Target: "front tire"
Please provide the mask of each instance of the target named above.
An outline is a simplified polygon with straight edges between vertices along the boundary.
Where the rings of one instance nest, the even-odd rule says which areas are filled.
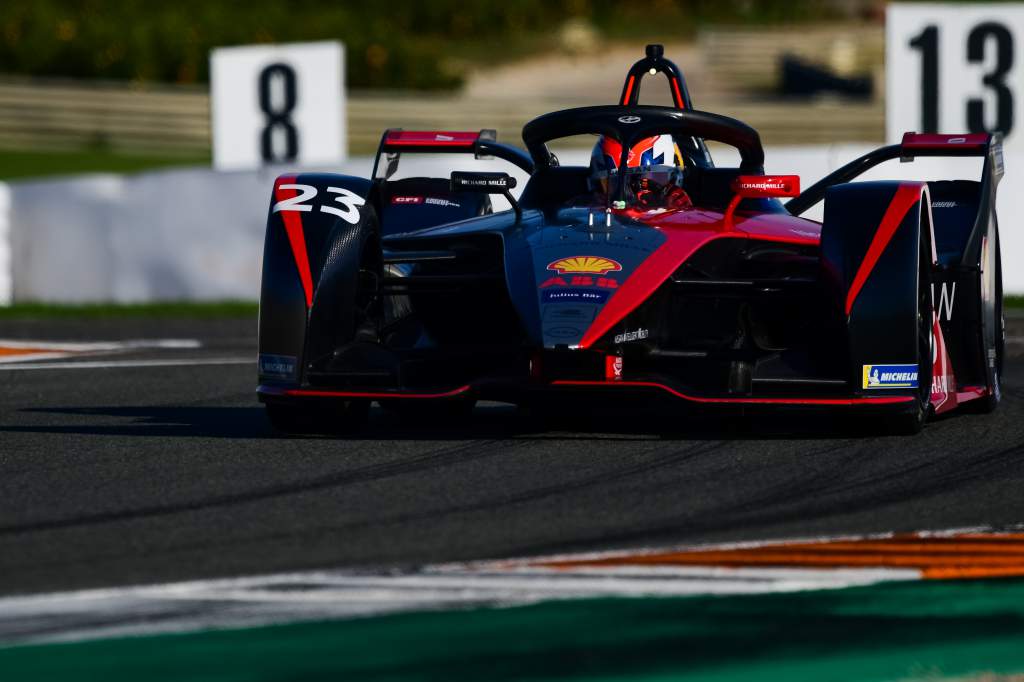
[[[987,414],[993,412],[998,406],[1001,400],[1001,381],[1005,351],[1005,321],[1003,309],[1003,298],[1000,245],[997,236],[991,258],[986,254],[988,262],[982,263],[983,275],[986,279],[981,288],[982,294],[979,304],[981,312],[982,324],[981,336],[983,352],[981,361],[986,373],[987,396],[964,403],[964,411],[977,414]],[[986,301],[986,291],[989,297]]]

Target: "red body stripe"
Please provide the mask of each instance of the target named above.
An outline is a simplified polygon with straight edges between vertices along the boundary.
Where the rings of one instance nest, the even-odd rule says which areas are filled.
[[[630,74],[624,95],[623,100],[621,104],[624,106],[628,105],[631,93],[634,85],[635,77]]]
[[[674,92],[676,103],[677,108],[681,109],[685,109],[685,104],[682,97],[677,79],[671,78],[672,85]]]
[[[958,386],[957,399],[958,404],[985,397],[990,393],[986,386]]]
[[[279,211],[280,215],[286,231],[305,296],[307,308],[312,307],[313,287],[309,260],[306,247],[300,213],[296,211]],[[296,177],[282,176],[277,181],[275,188],[275,200],[280,201],[292,198],[298,194],[298,190],[290,189],[282,189],[281,184],[294,184]]]
[[[380,391],[375,392],[369,391],[338,391],[303,389],[287,389],[278,393],[290,397],[335,397],[381,399],[393,398],[402,399],[441,399],[455,397],[469,391],[471,387],[466,385],[449,391],[438,393],[407,393]],[[261,389],[262,393],[272,393],[274,392]]]
[[[706,231],[666,230],[666,241],[645,260],[620,287],[601,310],[580,341],[579,348],[589,348],[615,324],[622,319],[649,297],[672,273],[702,245],[720,236]]]
[[[902,185],[898,188],[877,229],[866,253],[848,291],[845,309],[847,315],[851,313],[852,306],[871,272],[900,224],[912,206],[920,200],[921,194],[921,185],[916,183],[908,183]]]
[[[948,354],[940,322],[936,312],[933,316],[933,333],[935,344],[935,354],[932,372],[933,381],[930,398],[935,414],[941,414],[957,407],[959,400],[959,396],[951,360]]]
[[[646,300],[684,262],[701,247],[712,240],[722,238],[736,238],[796,244],[813,245],[818,243],[818,239],[795,236],[767,235],[737,230],[730,224],[726,231],[698,231],[683,229],[664,229],[667,240],[642,263],[613,295],[599,313],[580,341],[579,348],[588,348],[596,342],[612,327]]]
[[[685,394],[666,385],[655,382],[643,381],[592,381],[562,380],[552,382],[552,385],[590,387],[623,387],[652,388],[665,391],[677,397],[693,402],[715,404],[749,404],[772,405],[828,405],[841,406],[880,405],[904,403],[916,400],[914,396],[890,396],[863,398],[838,398],[834,399],[816,398],[713,398],[693,396]]]
[[[912,396],[889,396],[862,398],[713,398],[688,395],[661,383],[646,381],[598,381],[560,380],[549,384],[556,387],[651,388],[664,391],[676,397],[693,402],[709,404],[738,404],[810,406],[817,405],[842,406],[886,405],[905,403],[917,400]],[[452,390],[438,393],[406,393],[382,391],[342,391],[303,389],[283,389],[267,386],[261,386],[258,392],[262,394],[294,397],[353,398],[380,399],[442,399],[456,397],[472,390],[470,385],[465,385]]]

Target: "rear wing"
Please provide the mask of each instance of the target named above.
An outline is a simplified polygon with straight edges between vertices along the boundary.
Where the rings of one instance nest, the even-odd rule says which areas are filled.
[[[785,204],[785,208],[793,215],[800,215],[823,199],[828,188],[837,184],[849,182],[874,167],[886,161],[898,158],[903,162],[911,162],[917,157],[985,157],[981,181],[994,198],[995,189],[1004,172],[1001,134],[978,133],[957,135],[939,134],[906,133],[900,144],[882,147],[860,157],[840,168],[808,188],[797,197]]]
[[[372,179],[388,180],[397,170],[401,154],[406,153],[452,153],[471,154],[478,159],[497,157],[512,163],[528,173],[533,173],[533,162],[524,151],[516,147],[496,142],[496,131],[487,129],[476,132],[452,131],[408,131],[400,129],[387,129],[383,135],[375,158]]]

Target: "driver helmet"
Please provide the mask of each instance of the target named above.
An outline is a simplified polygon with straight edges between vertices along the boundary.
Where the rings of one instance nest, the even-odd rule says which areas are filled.
[[[682,176],[681,170],[685,164],[683,157],[672,136],[665,134],[642,139],[630,148],[626,161],[624,176],[628,192],[642,206],[651,208],[664,206],[670,197],[690,205],[689,198],[681,188]],[[593,149],[591,160],[591,177],[595,191],[606,194],[609,189],[609,178],[620,170],[618,165],[622,155],[622,145],[612,138],[602,136]]]

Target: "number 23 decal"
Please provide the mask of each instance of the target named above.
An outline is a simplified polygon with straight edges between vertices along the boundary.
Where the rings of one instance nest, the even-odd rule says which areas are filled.
[[[345,188],[333,187],[327,187],[325,191],[334,195],[333,202],[341,206],[320,204],[319,211],[335,215],[351,224],[359,223],[360,216],[358,207],[365,204],[365,199]],[[318,192],[316,187],[302,184],[280,184],[277,189],[290,190],[295,190],[300,193],[293,197],[276,202],[271,212],[288,211],[311,212],[314,208],[309,202],[316,197]]]

